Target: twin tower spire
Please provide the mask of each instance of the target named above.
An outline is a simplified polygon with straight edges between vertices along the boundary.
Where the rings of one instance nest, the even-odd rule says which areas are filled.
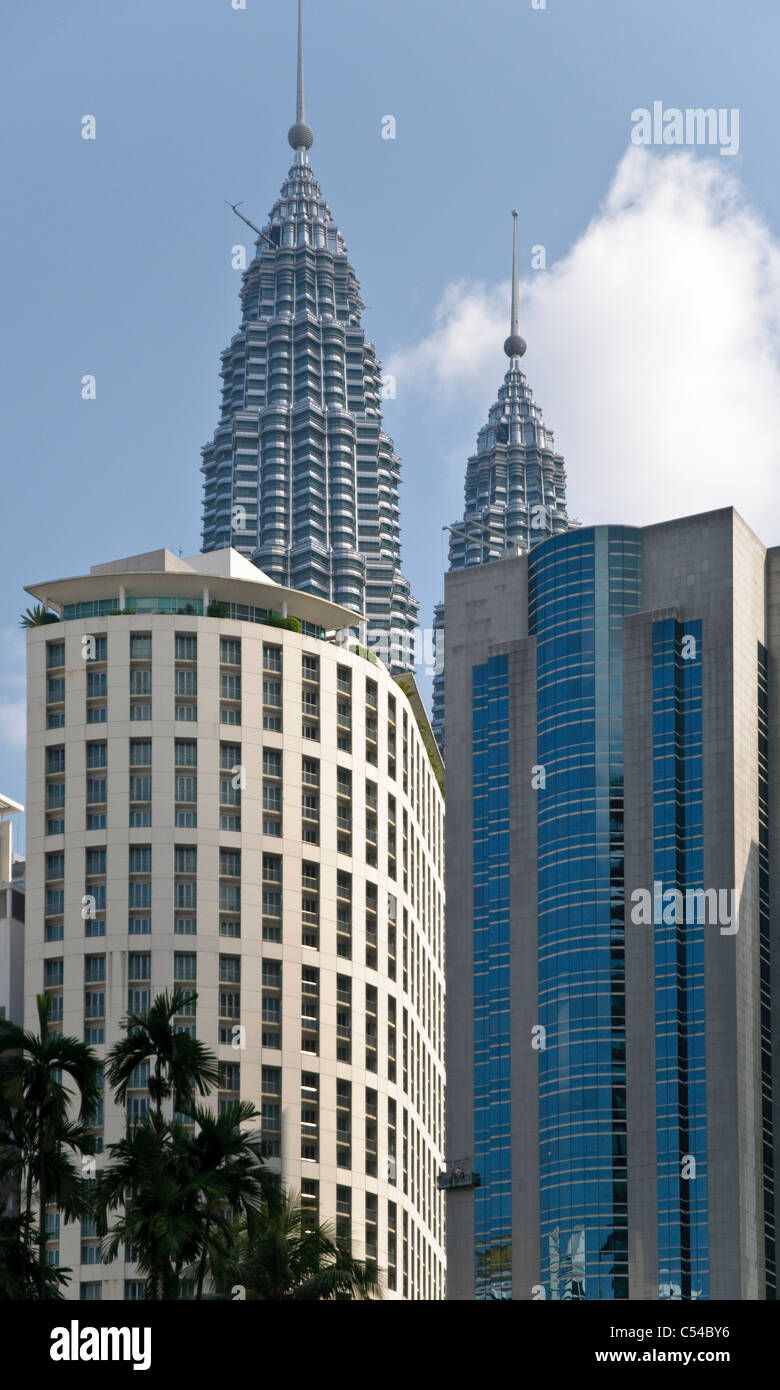
[[[518,213],[515,209],[512,213],[513,223],[513,262],[512,285],[511,316],[510,334],[505,341],[504,350],[509,359],[522,357],[526,351],[526,343],[519,332],[519,270],[518,247]]]
[[[314,144],[314,132],[306,120],[305,109],[304,52],[302,0],[298,0],[297,86],[296,119],[288,132],[288,142],[294,151],[303,156]],[[522,357],[526,351],[526,343],[519,331],[519,274],[518,251],[518,213],[515,209],[512,213],[513,223],[513,260],[510,334],[504,342],[504,350],[509,359]]]
[[[302,0],[298,0],[298,35],[296,120],[288,132],[288,141],[293,150],[297,152],[304,152],[310,149],[314,141],[314,134],[305,117],[304,71],[303,34]]]
[[[315,134],[306,119],[302,1],[298,2],[296,118],[287,138],[296,156],[256,243],[255,254],[242,275],[240,326],[222,355],[222,406],[215,434],[202,450],[204,552],[232,546],[280,585],[317,594],[356,612],[356,628],[368,623],[361,638],[395,672],[414,667],[419,643],[419,607],[402,569],[400,510],[401,461],[383,422],[384,378],[381,364],[363,329],[360,287],[343,239],[308,161]],[[511,329],[504,345],[509,361],[506,379],[467,467],[464,518],[451,532],[450,567],[501,558],[509,546],[525,548],[551,530],[566,529],[563,470],[519,364],[527,348],[519,330],[518,214],[514,212]]]

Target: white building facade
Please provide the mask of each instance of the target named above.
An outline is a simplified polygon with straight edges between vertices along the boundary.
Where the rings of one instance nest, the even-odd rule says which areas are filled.
[[[29,632],[26,1024],[35,1027],[35,995],[45,989],[62,1032],[85,1038],[101,1057],[121,1035],[121,1019],[174,985],[197,992],[197,1005],[179,1020],[217,1053],[223,1068],[213,1103],[250,1100],[262,1114],[261,1132],[283,1183],[352,1242],[353,1253],[377,1264],[388,1299],[436,1299],[444,1297],[444,1211],[435,1181],[444,1161],[444,989],[443,808],[441,765],[412,676],[395,677],[346,637],[355,614],[328,601],[277,585],[234,550],[183,559],[162,551],[94,568],[88,576],[30,588],[62,621]],[[140,1298],[143,1284],[132,1263],[99,1264],[99,1242],[88,1224],[59,1225],[50,1213],[50,1258],[74,1269],[71,1298]],[[107,1094],[94,1119],[101,1153],[149,1103],[141,1076],[124,1113]]]

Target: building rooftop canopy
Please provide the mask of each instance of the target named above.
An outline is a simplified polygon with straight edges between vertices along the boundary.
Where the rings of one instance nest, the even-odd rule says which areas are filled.
[[[248,605],[300,620],[328,631],[354,627],[363,620],[361,615],[329,600],[278,584],[234,549],[227,547],[183,559],[164,548],[90,567],[90,574],[48,581],[26,586],[26,592],[61,616],[67,606],[92,600],[116,598],[120,608],[131,606],[130,600],[158,596],[215,600],[237,605]]]

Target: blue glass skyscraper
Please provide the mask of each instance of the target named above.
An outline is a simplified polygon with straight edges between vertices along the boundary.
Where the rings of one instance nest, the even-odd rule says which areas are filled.
[[[446,593],[448,800],[448,1159],[480,1179],[448,1193],[449,1292],[454,1299],[647,1300],[774,1299],[776,1292],[774,1192],[778,1081],[771,1057],[779,1026],[772,966],[780,943],[771,910],[780,839],[772,817],[777,775],[770,749],[780,736],[780,706],[771,675],[780,647],[780,549],[767,551],[736,514],[728,509],[650,527],[595,526],[548,537],[526,554],[448,575]]]
[[[553,546],[538,546],[529,560],[529,632],[537,638],[537,760],[545,775],[539,776],[537,830],[538,1019],[545,1045],[538,1051],[541,1279],[552,1297],[627,1297],[626,1088],[625,1066],[623,713],[622,658],[623,618],[638,610],[641,550],[638,534],[616,527],[570,533]]]

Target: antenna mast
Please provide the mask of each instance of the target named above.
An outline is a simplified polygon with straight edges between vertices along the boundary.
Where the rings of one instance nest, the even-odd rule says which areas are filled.
[[[227,205],[230,206],[234,213],[239,218],[262,238],[271,249],[277,249],[266,233],[256,226],[252,221],[239,211],[240,203],[230,204],[229,200],[225,200]]]

